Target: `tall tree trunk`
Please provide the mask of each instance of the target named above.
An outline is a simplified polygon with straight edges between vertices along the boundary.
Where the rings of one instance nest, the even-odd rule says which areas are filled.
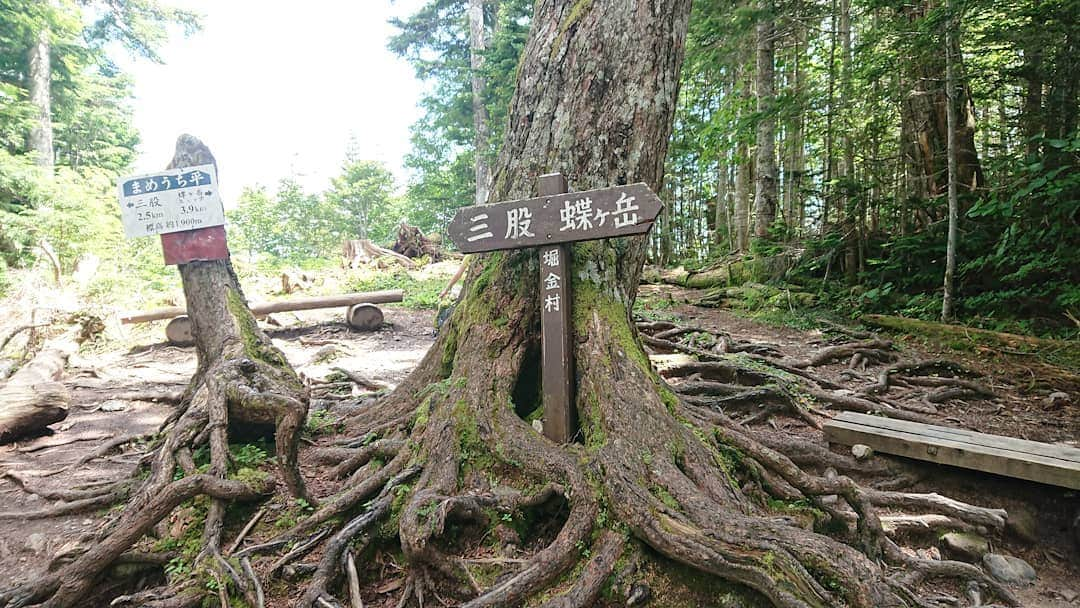
[[[734,206],[735,240],[735,251],[740,252],[745,252],[749,250],[749,228],[750,180],[751,161],[749,157],[748,144],[740,139],[737,145],[736,159],[735,196]]]
[[[803,90],[802,55],[806,47],[806,28],[798,21],[794,24],[795,38],[791,72],[791,88],[797,107],[791,120],[787,167],[787,181],[784,193],[785,213],[793,238],[798,238],[803,232],[803,201],[802,190],[805,171],[804,132],[806,109],[802,98]]]
[[[767,0],[759,4],[763,13],[757,26],[756,80],[757,108],[759,119],[757,130],[757,142],[755,193],[754,207],[755,223],[754,236],[759,239],[767,238],[771,227],[776,217],[777,185],[777,172],[775,154],[775,131],[776,121],[774,108],[775,102],[775,17],[773,4]]]
[[[833,199],[833,181],[835,177],[834,146],[834,126],[836,111],[835,91],[836,87],[836,64],[835,59],[837,43],[837,25],[838,17],[837,0],[831,0],[830,12],[829,43],[829,51],[827,77],[827,100],[825,120],[824,147],[822,174],[823,174],[821,225],[823,234],[828,231],[829,217]]]
[[[726,137],[722,136],[717,148],[717,161],[716,196],[714,212],[714,239],[717,251],[730,249],[732,242],[730,236],[731,222],[729,200],[729,175],[730,171],[729,156],[729,143]],[[726,245],[726,249],[721,249],[722,245]]]
[[[487,202],[490,189],[491,173],[489,154],[490,140],[489,117],[485,102],[486,90],[486,79],[483,73],[484,53],[488,46],[484,14],[484,0],[469,0],[468,13],[470,34],[469,39],[473,120],[474,126],[474,146],[475,150],[474,167],[476,185],[475,204],[483,204]]]
[[[44,169],[51,175],[54,162],[54,156],[51,105],[51,35],[48,26],[42,26],[28,52],[29,76],[29,99],[35,111],[35,120],[28,138],[29,147],[35,158],[36,164]]]
[[[905,134],[903,144],[904,154],[910,164],[910,175],[919,184],[914,191],[916,197],[939,196],[947,192],[947,104],[945,90],[941,84],[945,79],[945,65],[940,52],[916,52],[907,63],[909,90],[902,104],[901,113]],[[975,116],[970,94],[966,86],[958,85],[957,120],[954,126],[957,150],[957,183],[969,192],[985,186],[986,182],[975,145]],[[932,7],[931,0],[924,0],[916,5],[907,5],[902,9],[909,20],[914,24],[926,17]],[[949,52],[953,54],[958,82],[963,78],[963,63],[958,36]]]
[[[851,73],[852,55],[851,4],[850,0],[840,0],[838,17],[841,54],[839,109],[842,155],[842,162],[837,175],[841,180],[837,217],[844,229],[844,267],[845,275],[849,283],[856,283],[859,266],[859,250],[861,246],[861,215],[858,211],[855,196],[855,187],[854,146],[852,136],[852,84]]]
[[[1040,0],[1032,0],[1031,5],[1032,22],[1028,30],[1029,34],[1025,36],[1024,57],[1022,72],[1026,85],[1020,120],[1027,153],[1031,157],[1039,154],[1040,148],[1039,141],[1035,138],[1043,132],[1043,41],[1039,35],[1041,30],[1040,15]]]
[[[956,124],[958,112],[956,106],[959,97],[957,93],[956,58],[953,52],[956,29],[959,20],[952,12],[952,2],[947,0],[946,8],[950,13],[946,23],[946,37],[945,52],[946,70],[947,128],[948,228],[946,261],[941,318],[943,322],[950,322],[954,317],[953,303],[954,293],[954,276],[956,264],[957,226],[959,209],[957,185],[958,169]]]

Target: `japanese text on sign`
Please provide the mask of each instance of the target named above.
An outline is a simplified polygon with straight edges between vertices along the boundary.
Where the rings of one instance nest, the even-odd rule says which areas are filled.
[[[534,198],[469,207],[459,210],[448,227],[448,236],[466,253],[530,247],[542,245],[645,234],[664,205],[644,184],[639,183],[573,193],[562,193]]]
[[[118,190],[122,221],[126,236],[130,238],[191,230],[225,224],[223,208],[218,188],[216,173],[213,165],[201,165],[177,170],[125,178],[120,182]]]
[[[544,277],[543,281],[544,297],[543,307],[545,312],[560,312],[560,295],[558,291],[561,285],[561,278],[559,274],[545,269],[546,268],[558,268],[560,264],[559,249],[551,249],[543,252],[542,257],[542,268],[541,273]],[[546,293],[552,291],[556,293]]]

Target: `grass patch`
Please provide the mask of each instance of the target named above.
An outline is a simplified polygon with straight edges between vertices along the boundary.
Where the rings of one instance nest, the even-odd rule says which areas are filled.
[[[368,272],[349,279],[348,286],[349,291],[366,292],[399,289],[405,291],[402,306],[414,309],[437,309],[440,304],[439,293],[448,285],[449,277],[441,275],[427,275],[401,270],[393,272]]]

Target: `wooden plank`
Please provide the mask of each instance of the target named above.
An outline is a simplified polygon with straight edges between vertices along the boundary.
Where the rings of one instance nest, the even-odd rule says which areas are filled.
[[[558,244],[540,248],[540,292],[542,344],[542,384],[544,409],[543,424],[544,435],[556,443],[563,444],[570,442],[576,434],[577,429],[573,395],[573,354],[572,350],[571,293],[569,282],[570,251],[568,246]],[[541,195],[551,195],[566,192],[568,186],[565,176],[557,173],[539,177],[539,190]]]
[[[841,421],[855,423],[903,432],[907,432],[1020,452],[1068,461],[1080,464],[1080,449],[1062,445],[1058,445],[978,432],[950,427],[924,424],[878,416],[874,416],[852,412],[844,412],[834,418]]]
[[[647,233],[663,206],[662,202],[644,183],[571,193],[543,193],[537,198],[461,208],[447,227],[447,234],[463,253],[472,253],[531,247],[538,247],[570,242],[627,236]]]
[[[350,306],[363,303],[376,304],[403,301],[403,290],[387,290],[385,291],[352,293],[334,296],[321,296],[252,304],[249,308],[254,315],[263,315],[279,312]],[[188,314],[185,307],[170,307],[161,309],[128,313],[120,317],[121,323],[130,324],[173,318]]]
[[[910,432],[889,429],[869,424],[833,419],[824,426],[826,441],[850,445],[858,443],[868,445],[880,452],[976,470],[1080,490],[1080,463],[1023,452]]]

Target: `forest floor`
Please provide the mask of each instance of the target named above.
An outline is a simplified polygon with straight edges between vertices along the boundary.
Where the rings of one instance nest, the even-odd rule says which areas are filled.
[[[0,447],[0,467],[50,490],[115,480],[131,474],[139,458],[141,443],[63,470],[108,441],[125,436],[151,434],[172,409],[167,403],[115,399],[121,393],[182,390],[195,369],[194,349],[160,343],[119,348],[101,347],[74,357],[64,380],[74,396],[68,419],[53,426],[55,433]],[[982,506],[1004,508],[1023,524],[992,540],[994,551],[1023,558],[1038,571],[1037,583],[1015,591],[1025,606],[1080,606],[1080,557],[1070,522],[1080,508],[1080,493],[1061,488],[876,454],[910,475],[909,491],[934,492]],[[913,339],[898,339],[896,345],[904,359],[946,358],[980,371],[998,396],[991,400],[945,402],[933,416],[939,424],[1047,442],[1062,442],[1075,447],[1080,436],[1080,391],[1074,370],[1054,370],[1028,359],[977,351],[942,351]],[[338,367],[389,387],[401,381],[419,361],[433,341],[434,311],[387,306],[385,327],[371,334],[351,331],[340,321],[340,311],[313,311],[280,316],[284,326],[266,328],[303,378],[322,381]],[[42,519],[0,519],[0,588],[34,578],[55,555],[75,546],[79,537],[100,527],[108,511]],[[727,333],[734,339],[777,345],[787,358],[807,358],[826,344],[822,333],[763,323],[729,311],[688,305],[698,294],[669,287],[643,286],[646,303],[663,291],[664,304],[645,315]],[[332,446],[338,428],[334,420],[356,408],[378,406],[355,386],[340,392],[321,393],[313,405],[300,467],[315,496],[329,495],[339,483],[326,478],[327,467],[317,460],[318,448]],[[377,551],[363,556],[359,566],[365,606],[395,606],[404,579],[392,553]],[[263,535],[291,525],[310,506],[277,501],[237,512],[245,520],[262,510]],[[50,502],[25,492],[7,478],[0,480],[0,511],[31,511],[48,507]],[[772,423],[779,429],[825,441],[819,432],[794,418],[775,416]],[[816,368],[815,372],[834,382],[852,384],[846,361]],[[268,588],[268,606],[289,606],[285,581]],[[930,536],[908,546],[924,555],[934,555],[937,539]],[[180,509],[165,523],[175,530],[190,522],[191,513]],[[1053,405],[1046,397],[1055,390],[1068,393],[1076,405]],[[281,573],[286,579],[304,574],[288,567]],[[870,370],[862,374],[869,384],[877,374]],[[256,452],[241,457],[257,460],[266,456]],[[653,605],[667,605],[658,591]],[[258,530],[245,543],[259,542]],[[226,523],[238,528],[243,521]]]

